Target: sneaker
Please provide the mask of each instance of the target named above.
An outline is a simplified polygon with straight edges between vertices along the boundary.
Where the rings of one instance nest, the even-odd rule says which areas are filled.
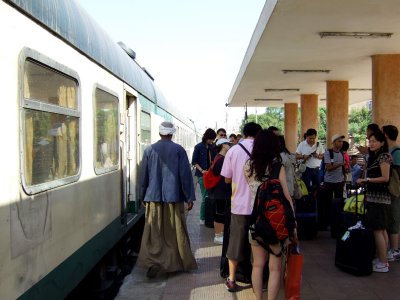
[[[389,265],[387,263],[377,262],[377,263],[373,265],[373,271],[375,272],[384,273],[389,272]]]
[[[228,276],[226,279],[225,285],[226,289],[230,292],[236,292],[237,290],[237,285],[235,280],[230,280]]]
[[[387,252],[387,260],[390,261],[394,261],[393,254],[393,250],[391,249],[390,248]]]
[[[388,261],[392,261],[399,260],[400,258],[400,251],[398,250],[389,249],[387,253],[387,257]]]
[[[205,220],[200,220],[199,224],[201,225],[205,225]]]
[[[398,250],[393,250],[393,256],[394,260],[400,260],[400,250],[396,249]]]
[[[221,235],[216,235],[214,238],[214,244],[222,245],[223,243],[223,236]]]
[[[374,265],[378,263],[379,261],[379,257],[378,259],[377,257],[373,259],[372,264]]]

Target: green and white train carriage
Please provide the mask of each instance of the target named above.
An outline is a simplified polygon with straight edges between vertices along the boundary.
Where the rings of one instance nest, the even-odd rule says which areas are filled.
[[[144,214],[136,196],[137,187],[136,180],[143,147],[158,140],[158,124],[164,120],[170,120],[178,125],[176,141],[185,147],[190,155],[196,141],[195,129],[192,123],[179,116],[168,104],[148,74],[99,28],[81,7],[74,0],[1,0],[0,5],[1,42],[0,57],[1,100],[2,112],[0,119],[1,135],[0,155],[2,163],[0,180],[0,299],[59,299],[65,297],[115,244],[126,234]]]

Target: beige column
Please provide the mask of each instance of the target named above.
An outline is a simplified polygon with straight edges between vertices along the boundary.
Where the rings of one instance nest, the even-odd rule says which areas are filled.
[[[372,55],[372,122],[376,123],[380,126],[391,124],[396,126],[400,131],[400,54],[389,54],[385,55]]]
[[[342,134],[348,138],[348,112],[349,102],[348,81],[327,81],[327,99],[326,103],[327,113],[327,124],[326,135],[327,139],[326,144],[326,148],[330,147],[331,143],[331,137],[335,134]]]
[[[284,106],[284,123],[285,139],[286,145],[289,151],[293,153],[296,151],[298,139],[298,135],[297,131],[298,125],[298,104],[296,103],[285,103]]]
[[[303,140],[303,136],[307,129],[312,128],[318,130],[318,95],[314,94],[302,94],[301,97],[301,125],[300,140]]]

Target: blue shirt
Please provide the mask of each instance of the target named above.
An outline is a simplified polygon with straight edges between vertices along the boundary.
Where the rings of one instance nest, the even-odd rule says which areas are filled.
[[[206,143],[202,142],[200,142],[194,147],[194,151],[192,157],[192,165],[198,164],[201,168],[202,169],[207,171],[210,166],[212,161],[216,155],[213,145],[208,145],[208,149]],[[195,176],[201,177],[202,173],[196,167]],[[210,153],[210,158],[208,154],[208,153]]]
[[[400,148],[397,146],[395,146],[391,148],[390,147],[389,151],[392,156],[394,166],[395,165],[400,166],[400,150],[393,151],[397,148]]]
[[[186,152],[183,147],[169,140],[161,140],[146,148],[144,152],[140,170],[140,192],[139,190],[140,199],[146,202],[163,202],[167,203],[184,202],[190,202],[195,201],[195,194],[191,169]]]
[[[360,166],[361,165],[356,164],[355,165],[351,167],[352,177],[352,182],[355,186],[357,179],[359,179],[361,177],[362,169]]]

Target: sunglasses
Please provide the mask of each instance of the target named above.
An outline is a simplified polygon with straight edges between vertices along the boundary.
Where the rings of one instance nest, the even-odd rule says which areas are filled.
[[[224,137],[228,136],[227,135],[222,133],[223,134],[219,134],[219,136]]]

